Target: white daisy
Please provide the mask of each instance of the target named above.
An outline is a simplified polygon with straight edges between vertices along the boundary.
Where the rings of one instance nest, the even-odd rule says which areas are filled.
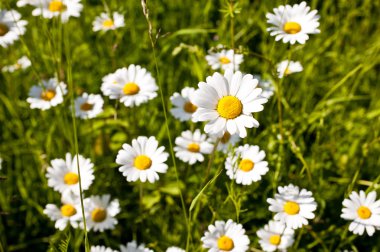
[[[360,191],[359,194],[356,192],[352,192],[349,197],[349,199],[344,199],[343,203],[343,207],[342,211],[341,218],[352,221],[349,227],[349,231],[353,232],[354,234],[363,235],[365,230],[370,237],[375,233],[375,229],[380,230],[380,200],[376,200],[377,195],[375,190],[371,192],[366,195],[364,191]]]
[[[221,152],[226,153],[229,151],[234,147],[236,143],[240,141],[241,139],[238,135],[238,134],[231,135],[230,133],[226,132],[225,132],[222,137],[221,137],[217,135],[210,135],[211,138],[213,142],[215,142],[220,138],[217,148],[218,151],[223,151]]]
[[[317,15],[317,10],[310,11],[310,7],[304,1],[299,4],[282,6],[282,5],[277,8],[274,8],[274,14],[270,13],[266,15],[267,19],[267,23],[273,25],[273,26],[267,29],[270,33],[271,36],[276,36],[274,40],[278,41],[282,39],[284,43],[288,43],[293,44],[296,42],[303,44],[309,39],[309,34],[313,34],[320,33],[319,26],[319,15]]]
[[[206,59],[211,68],[215,70],[220,69],[227,70],[227,69],[236,71],[239,70],[239,66],[243,61],[243,55],[241,54],[236,54],[235,55],[234,50],[230,49],[231,50],[222,50],[219,52],[213,52],[209,51],[209,53],[206,57]]]
[[[75,110],[76,116],[81,118],[84,119],[88,119],[96,117],[99,114],[103,111],[103,106],[104,102],[102,96],[98,94],[91,94],[83,93],[82,96],[76,98],[75,101]]]
[[[225,165],[226,171],[227,169],[227,174],[231,179],[235,179],[237,184],[248,185],[252,184],[252,182],[256,182],[261,180],[261,176],[265,175],[269,170],[268,166],[268,162],[263,161],[265,157],[265,153],[262,149],[261,151],[258,146],[252,146],[247,144],[237,148],[235,153],[230,153],[226,160]]]
[[[38,5],[40,2],[40,0],[18,0],[17,2],[17,6],[20,7],[26,6],[27,5],[38,6]]]
[[[64,230],[68,223],[74,228],[77,228],[79,222],[82,218],[81,211],[81,207],[79,197],[69,193],[63,195],[61,200],[63,204],[59,207],[53,204],[47,204],[43,212],[45,214],[53,221],[55,221],[55,228],[60,230]]]
[[[146,248],[144,244],[138,245],[136,241],[132,241],[126,244],[126,246],[120,245],[120,252],[153,252],[153,250],[151,250],[148,248]]]
[[[181,90],[181,94],[177,93],[177,92],[173,94],[170,98],[171,101],[174,106],[170,111],[173,116],[181,121],[186,121],[191,119],[192,118],[192,114],[196,111],[197,107],[191,102],[191,97],[195,91],[195,89],[191,87],[186,87]]]
[[[230,218],[227,222],[223,221],[216,221],[215,225],[209,225],[208,230],[201,239],[204,248],[208,248],[210,252],[223,252],[227,251],[236,252],[244,252],[248,250],[249,246],[249,239],[247,235],[245,235],[245,230],[241,224],[235,223]]]
[[[274,87],[272,82],[271,81],[262,79],[261,76],[257,75],[253,75],[253,77],[259,81],[258,87],[262,88],[262,92],[260,96],[269,100],[273,95],[274,93]]]
[[[56,78],[52,78],[48,80],[42,80],[41,84],[32,86],[29,92],[29,97],[26,99],[32,109],[37,108],[42,110],[46,110],[59,104],[63,102],[63,95],[67,94],[66,84],[62,82],[58,82]]]
[[[100,14],[101,15],[96,17],[93,23],[93,30],[94,32],[102,30],[103,31],[114,30],[116,29],[124,26],[124,19],[123,15],[116,12],[113,13],[112,17],[110,17],[108,13],[105,12]]]
[[[167,248],[166,252],[184,252],[186,251],[182,249],[177,247],[172,246],[172,247]]]
[[[140,104],[145,103],[150,100],[156,97],[158,88],[156,84],[154,79],[148,71],[140,66],[136,66],[132,64],[128,68],[124,68],[118,69],[115,73],[107,75],[102,79],[103,81],[101,89],[104,95],[108,96],[112,99],[119,99],[127,107],[139,106]]]
[[[24,20],[21,20],[21,14],[18,12],[14,10],[6,11],[8,10],[1,10],[0,8],[0,46],[5,47],[5,48],[12,44],[16,41],[19,40],[19,37],[24,34],[26,30],[26,26],[28,22]]]
[[[66,193],[71,192],[77,195],[81,194],[80,193],[79,186],[79,179],[77,165],[77,155],[72,156],[70,153],[67,153],[65,159],[55,159],[51,161],[51,167],[48,167],[46,176],[48,179],[48,185],[53,188],[57,191],[63,194]],[[94,179],[93,170],[93,164],[90,159],[87,159],[80,155],[79,156],[79,165],[81,177],[81,183],[83,191],[88,189],[92,183]]]
[[[110,248],[108,248],[104,246],[99,246],[99,245],[97,246],[91,246],[90,251],[91,252],[119,252],[116,250],[114,250]]]
[[[246,128],[259,127],[259,122],[253,118],[252,113],[262,111],[264,107],[261,105],[267,102],[267,99],[259,97],[262,91],[260,88],[256,88],[258,84],[258,80],[254,79],[250,74],[244,75],[238,71],[234,73],[230,70],[226,70],[224,76],[219,73],[215,73],[211,76],[206,78],[206,82],[202,82],[198,83],[199,89],[195,91],[193,98],[193,103],[198,107],[197,111],[193,113],[193,118],[198,121],[209,121],[205,127],[205,132],[209,134],[222,135],[227,131],[232,135],[236,133],[243,138],[247,136]]]
[[[201,162],[205,160],[203,154],[209,154],[212,152],[213,146],[208,140],[206,135],[200,133],[202,132],[198,129],[193,133],[189,130],[182,132],[180,136],[175,139],[176,146],[174,148],[176,158],[177,157],[184,162],[188,163],[191,165],[198,161]]]
[[[257,231],[257,235],[260,239],[259,242],[263,250],[269,252],[273,252],[278,250],[280,251],[284,251],[294,243],[294,230],[285,226],[282,222],[276,221],[269,221],[269,223],[262,228]]]
[[[304,71],[303,70],[303,68],[300,62],[297,61],[297,62],[292,61],[284,60],[277,65],[277,69],[278,77],[280,78],[284,78],[282,77],[295,73]]]
[[[24,69],[25,69],[31,66],[31,61],[27,58],[29,57],[24,56],[20,58],[19,58],[15,64],[7,66],[4,66],[2,69],[3,72],[13,72],[17,70]]]
[[[165,148],[164,146],[158,147],[158,142],[153,136],[148,138],[144,136],[139,136],[138,138],[132,140],[132,145],[127,144],[123,144],[123,149],[119,151],[116,160],[116,164],[122,165],[119,169],[123,174],[126,178],[128,182],[133,182],[139,180],[143,182],[149,181],[151,184],[160,179],[158,173],[166,173],[168,167],[165,163],[168,157],[168,153],[164,152]]]
[[[266,200],[270,205],[269,210],[276,213],[274,219],[282,222],[286,224],[286,226],[291,228],[296,229],[308,224],[308,219],[313,219],[315,216],[313,212],[317,209],[317,204],[312,196],[312,192],[308,191],[305,189],[300,190],[298,186],[294,186],[291,184],[283,187],[279,186],[278,189],[279,194],[275,194],[275,199],[270,198]]]
[[[45,18],[51,19],[54,17],[60,17],[62,24],[68,21],[70,17],[79,17],[82,10],[83,6],[80,2],[80,0],[39,0],[37,5],[35,5],[36,9],[33,10],[32,13],[33,16],[38,16],[42,15]]]
[[[116,199],[110,202],[110,195],[106,195],[98,196],[92,196],[89,198],[85,199],[86,211],[86,223],[89,231],[90,230],[98,231],[102,232],[107,229],[113,229],[118,222],[115,217],[120,211],[119,201]]]

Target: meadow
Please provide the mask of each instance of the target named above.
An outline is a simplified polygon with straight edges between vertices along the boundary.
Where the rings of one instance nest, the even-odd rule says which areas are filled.
[[[0,68],[14,64],[21,56],[27,56],[32,64],[27,69],[0,71],[0,251],[90,251],[91,246],[102,245],[115,250],[133,240],[156,252],[166,251],[168,247],[175,246],[187,251],[207,251],[202,239],[209,226],[220,220],[241,223],[249,240],[248,250],[220,248],[211,251],[267,251],[260,246],[258,232],[275,216],[267,200],[279,193],[277,188],[292,184],[311,192],[317,207],[306,225],[294,230],[293,242],[286,251],[380,251],[380,222],[375,223],[376,233],[359,235],[349,231],[350,221],[342,218],[342,202],[354,192],[376,192],[380,198],[380,84],[380,2],[368,0],[306,1],[311,10],[318,10],[320,34],[311,34],[306,43],[282,43],[269,34],[266,15],[282,4],[295,5],[302,1],[217,0],[183,1],[160,0],[142,1],[93,0],[81,1],[83,7],[79,17],[70,17],[67,22],[61,22],[60,17],[50,18],[31,15],[36,6],[29,5],[18,7],[15,0],[1,0],[0,10],[17,10],[27,22],[25,33],[11,45],[0,46]],[[208,63],[206,55],[223,50],[219,45],[244,57],[238,69],[244,74],[258,75],[273,87],[273,93],[263,105],[263,110],[252,115],[261,125],[246,129],[248,134],[233,146],[229,146],[227,154],[217,149],[221,140],[208,140],[211,150],[204,154],[204,160],[189,164],[175,156],[178,137],[186,130],[205,132],[206,122],[180,121],[169,111],[174,108],[171,97],[187,86],[198,90],[198,85],[216,72],[225,73],[222,69],[215,70]],[[67,225],[60,231],[45,211],[47,204],[61,204],[61,194],[49,184],[47,174],[53,159],[65,159],[66,153],[79,154],[92,161],[94,179],[83,193],[78,194],[80,205],[90,196],[110,194],[111,200],[118,199],[119,209],[114,227],[100,231]],[[119,168],[123,165],[116,159],[124,147],[140,136],[153,137],[165,148],[167,169],[154,182],[128,181]],[[104,77],[134,63],[149,71],[157,86],[156,96],[136,106],[127,106],[117,99],[110,99],[101,89]],[[268,169],[257,181],[243,186],[226,174],[226,159],[245,144],[256,145],[264,151]],[[67,84],[67,92],[60,103],[45,110],[33,108],[28,100],[32,86],[52,77]],[[90,120],[76,117],[75,99],[85,93],[102,95],[104,100],[103,111]],[[116,30],[93,31],[93,20],[102,13],[119,12],[124,18],[124,25]],[[276,64],[284,60],[300,61],[303,70],[279,78]],[[380,220],[380,212],[372,211],[372,217]],[[82,220],[82,211],[78,210],[78,225]],[[82,181],[89,178],[83,172]],[[151,251],[130,249],[125,251]]]

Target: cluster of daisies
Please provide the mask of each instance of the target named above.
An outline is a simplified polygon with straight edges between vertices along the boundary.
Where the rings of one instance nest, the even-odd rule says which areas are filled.
[[[120,245],[120,250],[115,250],[108,247],[102,246],[91,246],[90,251],[91,252],[138,252],[154,252],[154,251],[148,248],[143,244],[138,245],[136,241],[131,241],[124,246],[124,245]],[[167,248],[166,252],[184,252],[186,251],[182,249],[177,247],[170,247],[168,248]]]

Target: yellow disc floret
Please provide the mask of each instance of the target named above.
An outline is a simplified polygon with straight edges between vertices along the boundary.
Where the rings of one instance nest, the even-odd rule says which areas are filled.
[[[362,219],[369,219],[371,217],[372,213],[370,209],[368,207],[364,206],[360,206],[357,210],[357,212],[358,216]]]
[[[283,29],[286,33],[291,34],[295,34],[301,31],[301,25],[299,23],[295,22],[286,22],[283,27]]]
[[[63,3],[62,1],[61,1],[54,0],[49,3],[49,11],[54,12],[61,12],[66,9],[66,7]]]
[[[137,94],[140,90],[139,86],[135,83],[132,82],[125,84],[123,88],[123,93],[126,95],[133,95]]]
[[[135,158],[134,162],[134,166],[138,169],[141,170],[145,170],[150,168],[152,164],[152,161],[148,156],[144,155],[139,155]]]
[[[102,222],[106,219],[107,215],[107,211],[105,209],[101,208],[95,208],[91,213],[91,219],[95,222]]]
[[[46,90],[42,91],[40,96],[41,98],[42,99],[46,101],[50,101],[55,97],[56,93],[54,90]]]
[[[223,251],[231,251],[234,247],[234,243],[232,239],[227,236],[223,235],[218,239],[217,244],[218,248]]]
[[[219,58],[220,63],[223,64],[227,64],[231,63],[230,59],[225,56],[223,56]]]
[[[225,96],[219,100],[217,106],[217,111],[221,117],[225,118],[226,119],[233,119],[239,116],[242,112],[243,106],[240,100],[234,96]]]
[[[269,242],[273,245],[278,246],[281,242],[281,236],[279,235],[271,235],[269,239]]]
[[[104,26],[102,27],[109,28],[110,28],[114,26],[114,23],[112,19],[108,19],[104,21],[103,21],[102,25]]]
[[[61,210],[61,214],[66,217],[70,217],[76,214],[77,212],[74,206],[70,204],[66,204],[62,206],[60,210]]]
[[[197,106],[196,106],[190,102],[186,102],[183,107],[184,111],[188,113],[193,113],[197,110]]]
[[[79,178],[77,174],[72,172],[69,172],[65,174],[64,179],[64,183],[70,185],[77,184],[79,180]]]
[[[251,171],[254,167],[254,162],[253,162],[249,159],[244,159],[240,161],[239,167],[242,171],[247,172]]]
[[[86,102],[82,104],[81,103],[80,109],[83,111],[88,111],[92,109],[94,105]]]
[[[6,24],[0,23],[0,36],[3,36],[9,32],[9,28]]]
[[[200,151],[200,147],[199,144],[195,143],[189,143],[187,147],[188,151],[196,153]]]
[[[290,215],[295,215],[299,213],[300,209],[300,207],[298,203],[291,201],[289,201],[284,204],[284,212]]]

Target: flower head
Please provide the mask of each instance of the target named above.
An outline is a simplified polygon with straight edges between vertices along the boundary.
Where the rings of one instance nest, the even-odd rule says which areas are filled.
[[[195,93],[195,89],[190,87],[186,87],[182,89],[181,94],[177,93],[177,92],[173,94],[170,98],[171,101],[174,106],[170,111],[173,116],[181,121],[186,121],[191,119],[192,118],[192,114],[196,111],[197,107],[191,102],[191,96]]]
[[[19,37],[24,34],[26,30],[26,26],[28,22],[24,20],[21,20],[21,14],[18,12],[14,10],[1,10],[0,8],[0,46],[5,47],[5,48],[12,44],[16,41],[19,40]]]
[[[99,246],[99,245],[97,246],[91,246],[90,251],[91,252],[119,252],[116,250],[114,250],[110,248],[108,248],[104,246]]]
[[[206,60],[213,70],[223,69],[224,71],[228,69],[235,71],[239,70],[239,66],[243,61],[243,55],[241,54],[235,54],[234,50],[230,49],[231,50],[222,50],[219,52],[208,52],[210,53],[206,56]]]
[[[93,23],[93,31],[103,31],[114,30],[116,29],[124,26],[124,16],[116,12],[115,11],[111,17],[108,13],[105,12],[100,14],[100,16],[96,17],[96,18]]]
[[[294,230],[288,227],[284,223],[277,221],[269,221],[269,223],[262,228],[257,231],[257,235],[260,239],[259,242],[264,251],[271,252],[278,251],[276,250],[282,251],[286,251],[286,249],[292,245],[294,241]]]
[[[56,78],[52,78],[48,80],[42,80],[42,84],[32,86],[29,92],[29,97],[26,99],[32,109],[37,108],[42,110],[46,110],[58,105],[63,102],[63,95],[67,93],[66,84],[62,82],[58,82]]]
[[[55,17],[59,17],[62,23],[66,23],[70,17],[79,17],[84,5],[80,4],[80,0],[39,0],[34,6],[36,7],[31,14],[34,16],[38,16],[42,15],[44,18],[51,19]]]
[[[142,244],[138,245],[136,241],[132,241],[126,244],[126,246],[120,245],[120,252],[153,252],[153,250],[151,250],[148,248],[146,248],[144,244]]]
[[[4,66],[1,70],[4,72],[13,72],[21,69],[25,69],[31,66],[31,61],[27,58],[29,57],[24,56],[20,58],[19,58],[15,64],[7,66]]]
[[[83,93],[82,96],[76,98],[75,101],[75,112],[76,116],[81,118],[84,119],[88,119],[96,117],[99,114],[103,111],[103,106],[104,102],[102,97],[100,96],[102,95],[95,94],[91,94]]]
[[[304,71],[303,70],[303,68],[299,61],[296,62],[292,61],[284,60],[277,65],[277,71],[279,78],[284,78],[282,77],[295,73]]]

